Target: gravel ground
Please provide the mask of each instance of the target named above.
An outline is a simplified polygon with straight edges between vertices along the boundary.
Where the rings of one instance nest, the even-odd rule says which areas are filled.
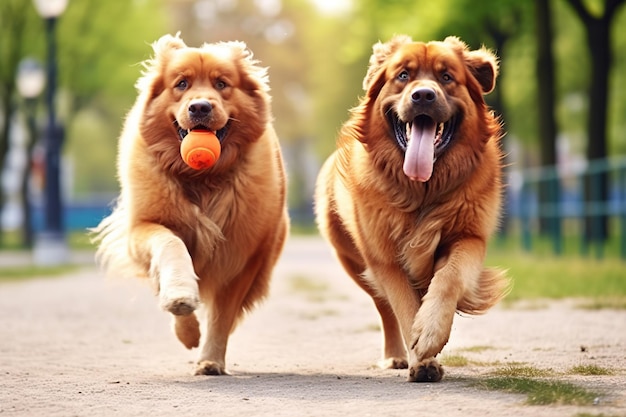
[[[380,354],[381,339],[376,312],[369,298],[344,274],[325,243],[318,238],[291,238],[276,270],[270,297],[242,323],[230,339],[227,362],[231,377],[191,376],[196,351],[187,351],[171,333],[168,315],[158,310],[157,301],[148,288],[137,281],[114,282],[105,280],[89,260],[79,270],[66,276],[0,284],[0,414],[14,416],[158,416],[182,415],[275,416],[397,416],[437,414],[443,416],[576,416],[583,413],[598,416],[626,416],[626,310],[584,310],[576,307],[578,301],[534,302],[512,308],[497,307],[482,317],[456,317],[450,341],[442,355],[461,355],[469,359],[469,366],[447,367],[443,382],[432,384],[405,383],[407,371],[381,370],[373,367]],[[575,406],[556,405],[534,406],[525,404],[525,395],[480,389],[477,384],[489,377],[490,372],[511,364],[522,364],[552,371],[552,378],[569,382],[599,393],[595,405]],[[569,371],[575,365],[596,365],[614,370],[613,376],[579,376]],[[0,259],[2,265],[15,263],[15,256],[4,254]]]

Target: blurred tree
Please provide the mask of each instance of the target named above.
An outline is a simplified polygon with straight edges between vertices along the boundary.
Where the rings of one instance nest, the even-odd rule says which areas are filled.
[[[65,154],[71,155],[75,172],[73,189],[86,195],[95,191],[115,191],[115,146],[123,116],[136,96],[133,85],[141,70],[140,62],[153,53],[148,45],[164,33],[180,31],[190,46],[198,46],[204,42],[239,39],[246,42],[264,66],[268,66],[277,129],[283,143],[299,154],[289,166],[292,191],[290,204],[297,205],[299,200],[310,198],[302,168],[302,156],[324,158],[334,149],[336,132],[363,93],[362,82],[374,42],[387,40],[396,33],[405,33],[417,40],[426,41],[456,34],[475,49],[483,44],[496,51],[501,59],[501,73],[497,89],[486,98],[503,117],[507,134],[504,144],[521,143],[527,155],[547,155],[539,149],[546,142],[538,139],[538,117],[546,112],[533,112],[541,98],[535,64],[541,45],[535,40],[533,2],[520,2],[516,0],[440,0],[434,3],[422,0],[352,0],[350,9],[317,8],[311,0],[111,0],[71,0],[58,25],[61,94],[59,112],[69,126]],[[585,36],[567,0],[553,1],[555,30],[554,54],[556,67],[556,106],[560,124],[559,133],[580,142],[585,124],[586,101],[580,98],[592,66],[579,47]],[[0,0],[0,109],[4,115],[12,103],[12,89],[15,65],[26,52],[43,57],[43,26],[29,0]],[[620,132],[626,94],[616,88],[612,95],[616,117],[612,122],[612,131]],[[615,30],[616,45],[626,46],[626,31]],[[590,0],[583,3],[590,10],[610,0]],[[612,77],[617,86],[626,84],[617,69]],[[626,141],[615,135],[616,148],[626,149]],[[16,48],[20,51],[13,65],[8,57]],[[1,115],[0,126],[3,132],[8,118]],[[0,136],[0,150],[9,143]],[[511,163],[519,167],[525,164],[519,160]],[[624,58],[618,64],[621,69],[626,65]]]
[[[67,127],[66,158],[71,162],[72,180],[72,192],[84,196],[95,196],[99,193],[110,195],[117,187],[115,172],[115,159],[118,137],[124,116],[136,98],[135,83],[141,72],[141,62],[152,54],[150,44],[166,32],[168,20],[164,0],[112,0],[105,2],[97,0],[71,1],[58,26],[59,50],[59,77],[63,92],[60,110]]]
[[[33,24],[38,18],[31,3],[23,0],[2,0],[0,4],[0,127],[0,175],[4,170],[10,143],[10,124],[17,104],[16,95],[16,72],[19,61],[26,55],[34,52],[33,45],[36,44],[37,38],[33,31]],[[3,211],[5,199],[4,190],[0,188],[0,215]],[[2,243],[4,234],[2,229],[2,225],[0,221],[0,246]]]
[[[79,161],[87,168],[80,173],[95,178],[106,176],[114,183],[114,164],[107,162],[106,171],[96,170],[89,162],[102,157],[102,152],[92,153],[94,137],[103,138],[99,135],[85,138],[72,134],[72,122],[84,109],[93,108],[95,103],[101,105],[103,119],[115,119],[114,124],[119,125],[130,101],[135,95],[133,85],[139,73],[139,66],[131,66],[149,54],[146,43],[153,40],[162,33],[165,20],[159,0],[141,0],[130,2],[123,0],[113,0],[105,3],[95,0],[70,1],[57,27],[60,90],[63,99],[59,100],[61,117],[68,128],[68,144],[74,148],[72,153],[80,156]],[[36,14],[33,2],[25,0],[1,0],[0,5],[0,101],[0,173],[4,168],[5,158],[11,142],[9,137],[11,117],[16,108],[15,73],[19,61],[25,56],[31,54],[44,60],[43,47],[44,37],[43,20]],[[107,146],[101,148],[112,162],[115,152],[115,138],[120,128],[116,128]],[[124,106],[108,107],[107,102],[118,104],[120,96],[127,98]],[[0,213],[2,210],[4,194],[0,192]],[[22,195],[22,201],[28,201],[28,195]],[[77,137],[79,144],[74,142]]]
[[[556,106],[555,66],[554,62],[553,43],[552,15],[549,0],[535,0],[535,33],[537,49],[536,70],[538,87],[537,102],[538,126],[538,135],[541,165],[547,167],[554,167],[557,163],[557,147],[556,143],[557,131],[557,125],[555,116]],[[558,178],[554,177],[542,182],[539,191],[539,201],[543,204],[557,204],[560,200],[560,188]],[[556,237],[556,250],[560,252],[561,219],[557,216],[540,217],[540,234],[551,234]]]
[[[58,26],[59,52],[59,73],[60,83],[65,92],[64,115],[67,124],[83,109],[105,94],[109,96],[120,96],[132,100],[136,95],[133,85],[139,74],[141,67],[138,63],[149,56],[151,51],[148,45],[162,35],[166,24],[165,11],[160,0],[140,0],[136,1],[112,0],[105,2],[98,0],[71,1]],[[114,111],[115,117],[121,113]],[[127,109],[122,109],[123,114]]]
[[[612,66],[611,37],[611,25],[619,9],[626,0],[604,0],[600,2],[586,3],[581,0],[567,0],[584,26],[586,31],[586,38],[591,64],[591,77],[588,91],[589,97],[586,157],[590,162],[607,157],[607,121],[609,97],[609,77]],[[606,173],[588,175],[585,184],[585,201],[590,202],[604,202],[608,200],[609,190],[608,178]],[[595,215],[588,218],[585,229],[585,233],[587,240],[603,242],[609,237],[608,217],[604,215]]]

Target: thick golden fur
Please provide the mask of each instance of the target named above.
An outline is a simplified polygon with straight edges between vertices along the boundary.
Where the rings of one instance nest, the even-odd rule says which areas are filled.
[[[484,49],[471,51],[458,38],[450,37],[443,42],[418,43],[405,36],[397,36],[387,43],[376,44],[364,82],[365,94],[340,132],[336,150],[324,164],[318,178],[315,198],[317,219],[321,231],[334,247],[339,260],[348,273],[373,299],[381,317],[384,334],[384,357],[380,366],[395,368],[410,368],[409,381],[439,381],[444,371],[434,358],[448,342],[454,315],[457,310],[471,314],[482,314],[502,298],[509,284],[502,271],[482,267],[487,239],[497,227],[501,196],[501,177],[500,124],[483,100],[483,95],[493,90],[498,70],[496,56]],[[418,182],[403,172],[404,153],[396,142],[388,115],[392,111],[400,115],[413,112],[411,94],[423,86],[429,86],[437,95],[434,105],[441,106],[460,120],[451,143],[434,163],[431,177]]]
[[[113,212],[96,230],[100,244],[96,257],[110,275],[140,275],[150,279],[158,293],[160,306],[173,314],[175,334],[188,349],[199,346],[201,333],[195,310],[202,305],[203,341],[196,374],[224,374],[227,342],[240,317],[266,295],[272,270],[282,248],[288,228],[285,194],[286,181],[278,140],[272,126],[266,69],[260,67],[242,42],[206,44],[199,48],[187,47],[178,36],[165,35],[153,44],[154,57],[144,63],[145,70],[137,85],[139,95],[127,118],[119,142],[118,171],[121,193]],[[222,131],[222,153],[216,164],[208,170],[196,171],[186,166],[179,153],[180,141],[178,127],[189,131],[198,122],[190,116],[192,100],[208,100],[211,110],[200,123],[213,131]]]

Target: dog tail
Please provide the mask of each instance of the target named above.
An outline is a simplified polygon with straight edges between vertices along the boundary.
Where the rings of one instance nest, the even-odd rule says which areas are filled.
[[[483,314],[500,301],[510,292],[512,285],[511,281],[507,275],[507,271],[495,268],[486,268],[482,270],[474,289],[471,293],[465,295],[461,301],[457,304],[457,310],[466,314],[477,315]]]
[[[127,216],[124,204],[118,199],[111,214],[100,222],[98,226],[89,230],[92,243],[98,245],[95,256],[96,263],[104,272],[106,277],[147,277],[146,272],[133,262],[128,255],[128,233]]]

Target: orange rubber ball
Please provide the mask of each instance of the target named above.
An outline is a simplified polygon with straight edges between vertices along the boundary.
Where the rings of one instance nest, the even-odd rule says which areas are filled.
[[[182,141],[180,151],[184,162],[190,167],[197,170],[207,169],[214,165],[221,153],[221,146],[219,141],[214,132],[203,130],[194,130],[189,132]]]

